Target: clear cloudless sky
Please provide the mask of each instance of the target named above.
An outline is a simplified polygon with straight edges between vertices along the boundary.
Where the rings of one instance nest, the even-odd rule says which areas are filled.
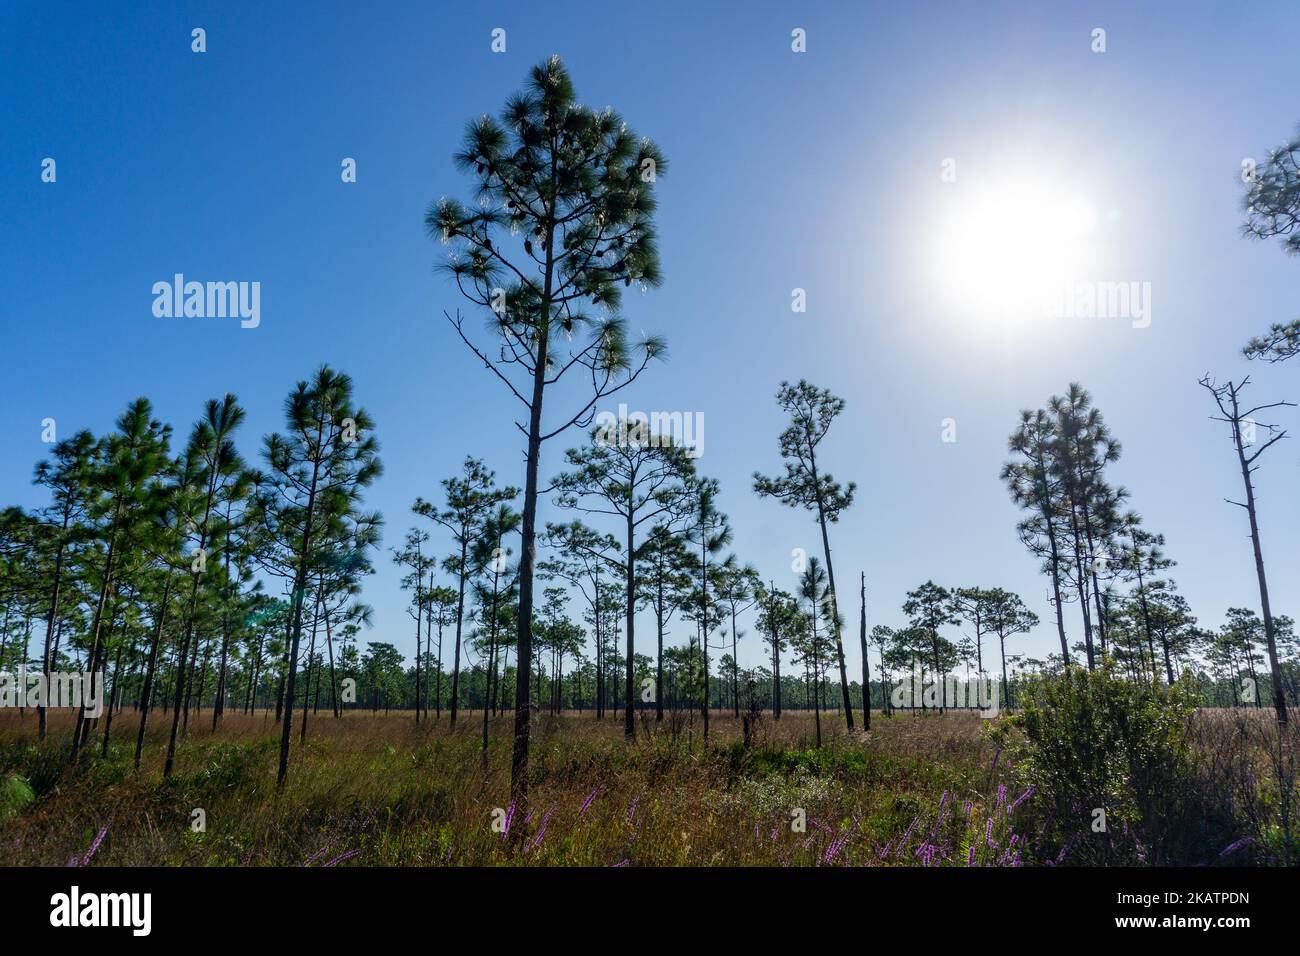
[[[434,266],[446,252],[424,235],[423,211],[441,195],[470,199],[467,180],[451,164],[467,119],[498,110],[533,65],[556,52],[567,62],[583,103],[612,106],[663,148],[671,165],[657,185],[664,285],[625,302],[630,329],[663,333],[671,355],[619,397],[634,409],[702,412],[706,427],[702,470],[720,479],[739,557],[790,589],[790,550],[821,548],[812,518],[751,494],[751,473],[778,471],[776,386],[804,376],[847,400],[823,453],[836,478],[858,482],[858,502],[831,531],[851,673],[857,673],[857,572],[867,572],[870,623],[901,624],[904,593],[929,579],[948,586],[1001,586],[1019,592],[1045,623],[1013,648],[1042,658],[1054,648],[1046,581],[1015,535],[1017,513],[997,475],[1019,410],[1084,383],[1125,449],[1111,472],[1179,565],[1172,574],[1204,624],[1217,626],[1227,606],[1259,606],[1244,512],[1223,502],[1241,493],[1239,472],[1198,376],[1253,374],[1257,399],[1300,398],[1300,365],[1256,366],[1240,357],[1241,345],[1271,322],[1296,318],[1300,260],[1239,235],[1242,158],[1264,158],[1300,121],[1293,71],[1300,10],[1294,3],[1007,4],[1003,3],[317,4],[208,3],[66,4],[9,1],[0,13],[0,312],[4,402],[0,414],[0,502],[40,505],[30,472],[42,454],[41,419],[104,433],[132,397],[147,394],[182,444],[204,401],[232,390],[249,411],[239,447],[255,461],[263,434],[281,427],[284,395],[323,361],[347,371],[377,424],[385,472],[367,498],[387,519],[383,554],[364,594],[377,611],[369,638],[415,649],[388,548],[401,541],[415,496],[434,497],[467,454],[484,457],[503,483],[523,484],[522,444],[505,391],[466,353],[441,316],[463,302]],[[1111,318],[1008,324],[970,313],[933,278],[947,204],[994,182],[1025,177],[1083,196],[1097,212],[1093,278],[1151,282],[1151,326]],[[1283,442],[1268,453],[1258,476],[1263,534],[1276,611],[1296,615],[1297,443]],[[261,327],[245,330],[232,320],[154,318],[151,286],[180,272],[190,279],[261,282]],[[576,435],[547,445],[542,475],[553,475]],[[741,663],[762,659],[751,619]],[[340,182],[342,158],[356,158],[358,183]],[[191,53],[192,28],[207,30],[207,53]],[[57,160],[57,183],[41,182],[42,158]],[[490,52],[493,28],[506,29],[507,52]],[[791,52],[792,29],[806,29],[807,53]],[[807,312],[791,312],[792,289],[806,289]],[[1067,606],[1071,641],[1081,637],[1077,606]],[[957,182],[941,181],[944,159],[956,159]],[[1106,29],[1107,52],[1091,52],[1096,27]],[[940,440],[949,417],[958,440]]]

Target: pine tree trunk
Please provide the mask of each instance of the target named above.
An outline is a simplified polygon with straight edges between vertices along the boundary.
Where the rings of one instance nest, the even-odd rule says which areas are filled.
[[[313,461],[312,479],[309,488],[300,554],[295,575],[293,598],[293,610],[289,645],[286,650],[287,666],[284,678],[283,718],[277,779],[277,789],[282,791],[287,778],[289,757],[292,735],[293,706],[297,672],[297,662],[303,622],[303,606],[305,601],[309,563],[312,555],[315,509],[321,461]],[[318,427],[316,448],[320,448],[324,427],[322,422]]]
[[[461,550],[459,570],[458,601],[455,637],[450,712],[450,727],[454,730],[457,720],[459,705],[460,659],[467,573],[468,545],[469,527],[461,526]]]
[[[93,674],[100,644],[100,635],[104,610],[113,575],[116,539],[121,510],[120,497],[115,506],[113,519],[110,528],[109,543],[105,558],[104,577],[101,586],[91,630],[92,640],[87,656],[87,670]],[[84,700],[79,710],[74,730],[70,760],[70,764],[76,764],[85,735],[86,725]]]
[[[1234,419],[1233,423],[1235,443],[1244,484],[1254,558],[1263,616],[1271,674],[1274,706],[1279,724],[1284,726],[1289,722],[1285,700],[1276,644],[1274,622],[1271,609],[1257,517],[1253,485],[1240,431],[1240,420],[1237,415],[1237,402],[1234,394],[1233,399]],[[1257,704],[1259,696],[1256,692]]]
[[[664,692],[663,681],[663,647],[664,625],[663,617],[664,605],[663,580],[663,568],[659,567],[657,578],[657,599],[655,607],[656,613],[657,646],[656,665],[656,723],[663,722],[663,696]]]
[[[141,696],[140,721],[134,758],[134,768],[139,770],[144,742],[147,722],[152,702],[157,658],[165,623],[172,583],[172,574],[168,573],[165,579],[163,595],[159,607],[149,654]]]
[[[60,542],[56,552],[56,558],[52,584],[50,608],[47,617],[47,624],[42,661],[42,672],[45,682],[45,695],[38,699],[38,740],[44,740],[47,733],[47,701],[52,663],[51,652],[53,637],[61,593],[65,552],[65,543],[70,517],[70,513],[65,505],[60,534]]]
[[[848,731],[854,731],[854,721],[850,698],[843,645],[840,629],[840,619],[838,613],[838,595],[836,589],[826,519],[820,493],[817,500],[818,520],[821,532],[829,586],[837,655],[844,710]],[[820,488],[814,453],[810,447],[809,452],[810,466],[814,487]]]
[[[870,730],[870,710],[871,688],[867,636],[866,613],[865,572],[861,572],[861,596],[860,638],[862,661],[863,682],[862,686],[863,704],[863,732]]]
[[[531,673],[533,653],[532,619],[534,604],[534,569],[536,557],[536,528],[538,485],[541,445],[541,418],[547,360],[547,334],[537,336],[537,353],[529,420],[524,506],[521,521],[521,554],[519,572],[519,602],[517,626],[516,708],[511,767],[511,795],[517,805],[526,800],[531,723]],[[547,267],[542,307],[542,326],[549,332],[552,258],[550,234],[546,242]]]
[[[485,772],[488,767],[489,727],[489,695],[492,672],[495,668],[498,620],[498,590],[499,572],[494,565],[488,662],[485,669],[482,728],[481,766]],[[498,538],[498,552],[500,548],[500,538]]]
[[[331,625],[329,617],[328,608],[326,608],[324,614],[324,621],[329,665],[332,709],[335,719],[341,718],[338,683],[336,675],[335,660],[333,651]]]
[[[627,543],[626,581],[626,624],[625,701],[625,740],[630,741],[635,740],[634,687],[634,620],[635,586],[634,522],[632,509],[630,505],[626,519]]]

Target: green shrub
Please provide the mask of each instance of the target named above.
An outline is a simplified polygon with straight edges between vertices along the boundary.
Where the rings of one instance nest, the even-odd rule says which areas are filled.
[[[35,800],[35,793],[27,779],[16,774],[0,779],[0,825],[19,813],[26,807]]]
[[[1119,678],[1109,662],[1093,672],[1073,666],[1060,675],[1032,681],[1023,691],[1022,710],[1008,721],[1021,734],[1007,739],[1025,783],[1033,787],[1039,812],[1043,814],[1044,846],[1064,863],[1157,864],[1189,864],[1205,862],[1206,847],[1231,838],[1231,820],[1215,822],[1195,784],[1188,735],[1188,721],[1194,707],[1190,697],[1180,685],[1156,688]]]

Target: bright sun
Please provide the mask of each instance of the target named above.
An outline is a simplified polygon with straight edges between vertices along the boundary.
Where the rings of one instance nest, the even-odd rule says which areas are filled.
[[[1096,210],[1086,198],[1045,184],[1019,180],[952,197],[943,204],[934,259],[937,281],[949,306],[983,323],[991,321],[1007,322],[1041,315],[1045,304],[1079,276],[1088,263],[1089,239],[1096,227]]]

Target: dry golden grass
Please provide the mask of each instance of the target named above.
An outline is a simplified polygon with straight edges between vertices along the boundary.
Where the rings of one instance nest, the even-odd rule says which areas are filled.
[[[527,807],[509,806],[509,747],[513,713],[491,719],[488,770],[480,767],[481,712],[463,713],[454,733],[446,717],[416,726],[412,713],[313,715],[306,748],[299,747],[296,722],[288,786],[277,795],[278,726],[267,715],[229,715],[214,735],[207,713],[193,714],[172,779],[161,779],[168,721],[153,718],[141,771],[133,771],[134,713],[118,715],[108,759],[100,759],[98,739],[75,772],[65,770],[70,719],[54,716],[48,741],[37,744],[35,714],[0,713],[0,782],[16,775],[28,779],[36,799],[0,815],[0,841],[6,862],[16,865],[550,865],[914,865],[918,863],[1009,863],[1032,862],[1033,800],[1004,813],[1020,792],[1008,759],[983,732],[990,723],[972,713],[873,715],[871,734],[849,734],[836,716],[823,717],[823,747],[814,748],[813,715],[797,712],[761,721],[751,748],[743,748],[741,723],[725,711],[712,714],[709,747],[703,747],[699,713],[640,721],[635,745],[624,742],[621,713],[597,722],[590,712],[536,718]],[[1209,714],[1197,720],[1222,764],[1241,716]],[[191,828],[195,809],[204,811],[206,832]],[[983,839],[989,819],[996,824],[992,844]],[[1223,773],[1242,774],[1241,759]]]
[[[752,750],[743,750],[741,723],[725,712],[712,714],[709,749],[703,747],[698,713],[641,722],[636,745],[624,743],[621,714],[597,722],[590,713],[537,717],[529,805],[510,819],[510,838],[492,828],[509,809],[509,714],[492,719],[488,770],[480,768],[481,712],[465,713],[454,733],[447,719],[417,727],[410,713],[375,716],[362,712],[312,717],[305,750],[295,740],[289,783],[281,795],[274,791],[279,732],[267,716],[230,715],[214,735],[205,716],[194,714],[171,780],[161,780],[166,722],[153,720],[140,773],[132,771],[133,716],[129,710],[114,721],[121,730],[104,761],[95,746],[74,775],[63,771],[68,718],[54,718],[47,743],[36,746],[34,715],[0,714],[0,770],[30,777],[38,799],[0,828],[11,863],[61,865],[84,858],[103,826],[109,827],[92,860],[104,864],[302,865],[352,861],[369,864],[456,864],[701,865],[817,862],[834,841],[852,832],[834,857],[864,861],[947,790],[978,801],[990,791],[993,747],[982,738],[977,716],[875,718],[871,736],[849,735],[835,717],[823,718],[823,748],[815,750],[812,715],[787,712],[780,721],[762,720]],[[206,833],[190,829],[195,808],[206,814]],[[806,831],[791,827],[796,808],[807,816]]]

